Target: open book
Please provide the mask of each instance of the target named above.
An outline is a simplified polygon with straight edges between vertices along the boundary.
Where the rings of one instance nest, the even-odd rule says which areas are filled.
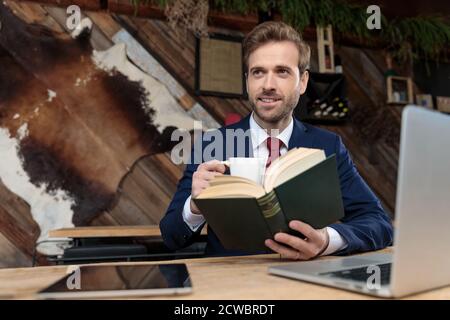
[[[249,197],[258,198],[271,191],[276,187],[305,171],[315,165],[325,160],[326,156],[323,150],[307,148],[295,148],[288,151],[287,153],[273,161],[266,171],[262,186],[251,180],[241,177],[227,175],[217,176],[210,182],[210,186],[203,191],[196,199],[218,198]]]
[[[306,148],[294,148],[274,161],[267,170],[262,186],[246,178],[225,175],[217,176],[210,182],[210,186],[204,190],[193,200],[198,207],[208,223],[226,249],[253,251],[267,250],[263,240],[271,238],[279,231],[295,234],[288,226],[290,220],[301,220],[317,229],[322,228],[342,218],[344,214],[335,155],[331,155],[327,159],[323,150]]]

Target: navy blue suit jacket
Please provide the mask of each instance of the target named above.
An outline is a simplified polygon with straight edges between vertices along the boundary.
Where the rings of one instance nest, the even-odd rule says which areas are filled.
[[[330,225],[345,239],[348,245],[345,249],[333,254],[341,255],[381,249],[392,244],[393,234],[392,224],[377,198],[359,174],[353,162],[340,137],[334,133],[300,122],[294,118],[294,125],[288,148],[303,147],[323,149],[326,155],[336,154],[339,178],[345,214],[340,223]],[[191,193],[192,176],[199,164],[188,164],[178,184],[176,192],[160,224],[160,228],[165,245],[172,250],[176,250],[186,247],[196,240],[203,226],[194,233],[183,220],[182,212],[186,200]],[[208,255],[223,255],[248,254],[245,252],[232,252],[225,249],[222,245],[212,229],[208,226],[207,246],[206,251]],[[251,139],[248,139],[244,150],[245,154],[240,154],[236,148],[232,151],[232,155],[226,155],[225,146],[231,141],[225,141],[223,153],[216,156],[217,160],[224,160],[230,156],[252,156]],[[218,129],[225,136],[225,129],[249,129],[249,115],[238,123]],[[214,139],[202,137],[202,150]]]

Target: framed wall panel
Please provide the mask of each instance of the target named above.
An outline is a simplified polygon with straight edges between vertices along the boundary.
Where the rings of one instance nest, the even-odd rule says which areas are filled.
[[[247,98],[246,94],[244,72],[242,46],[242,38],[228,36],[216,34],[212,34],[206,38],[197,38],[196,49],[196,66],[195,89],[197,95],[209,95],[232,98]]]

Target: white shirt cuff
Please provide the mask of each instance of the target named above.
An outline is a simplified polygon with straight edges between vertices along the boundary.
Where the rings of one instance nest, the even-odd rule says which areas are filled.
[[[336,252],[344,249],[348,246],[346,242],[340,234],[334,229],[330,227],[326,227],[327,232],[329,237],[329,243],[327,249],[320,255],[323,256],[330,255]]]
[[[182,213],[184,222],[188,225],[193,232],[197,231],[198,228],[206,221],[203,215],[199,214],[195,214],[191,212],[190,206],[191,196],[189,196],[186,201],[184,205],[183,211]]]

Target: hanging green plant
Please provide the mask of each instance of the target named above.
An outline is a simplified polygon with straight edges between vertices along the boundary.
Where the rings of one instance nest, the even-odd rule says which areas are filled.
[[[130,0],[131,4],[134,6],[135,10],[135,14],[136,16],[137,12],[139,5],[148,5],[150,2],[150,0]]]
[[[448,48],[450,43],[450,25],[441,18],[437,17],[414,17],[391,21],[383,30],[383,38],[390,44],[390,48],[394,55],[399,61],[404,62],[410,59],[415,59],[421,57],[428,59],[438,59],[444,48]]]
[[[405,62],[409,59],[417,59],[421,57],[428,59],[438,59],[450,46],[450,25],[447,20],[437,17],[417,17],[388,20],[381,14],[382,28],[381,32],[368,29],[366,25],[367,18],[366,7],[346,3],[341,1],[323,0],[210,0],[210,8],[228,13],[248,14],[254,12],[273,9],[281,14],[284,21],[300,31],[311,25],[325,26],[331,24],[337,33],[358,37],[361,42],[369,42],[375,39],[381,40],[387,44],[388,49],[392,51],[395,58],[401,62]],[[176,2],[178,0],[130,0],[137,8],[139,4],[156,4],[163,8]]]
[[[285,1],[278,1],[279,9],[283,16],[292,26],[298,30],[302,30],[306,27],[311,24],[311,19],[313,7],[313,1],[304,1],[289,0]]]

